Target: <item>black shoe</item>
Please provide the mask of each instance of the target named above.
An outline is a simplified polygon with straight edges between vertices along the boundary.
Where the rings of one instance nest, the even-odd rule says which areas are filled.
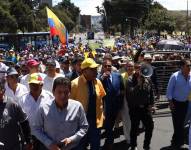
[[[144,145],[143,149],[146,150],[150,150],[150,147],[149,146],[145,147]]]

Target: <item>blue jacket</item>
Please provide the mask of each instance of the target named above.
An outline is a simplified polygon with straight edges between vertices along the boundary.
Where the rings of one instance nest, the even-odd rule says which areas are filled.
[[[103,99],[106,106],[104,107],[106,107],[106,111],[109,110],[107,111],[117,112],[122,108],[124,95],[124,86],[122,77],[119,73],[113,72],[112,72],[110,77],[111,81],[111,86],[110,88],[107,80],[107,79],[102,80],[101,77],[101,73],[98,77],[101,81],[106,92],[106,96]]]

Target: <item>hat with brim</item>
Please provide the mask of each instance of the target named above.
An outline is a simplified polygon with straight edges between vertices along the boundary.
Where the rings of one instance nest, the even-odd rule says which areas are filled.
[[[9,68],[8,68],[7,72],[7,76],[16,75],[18,75],[18,73],[15,68],[11,67]]]
[[[48,60],[47,58],[46,65],[46,66],[50,66],[48,65],[55,67],[56,67],[56,61],[51,58],[49,58]]]
[[[111,59],[114,60],[118,60],[122,58],[119,56],[115,56]]]
[[[14,52],[14,50],[12,49],[10,49],[9,52]]]
[[[29,78],[29,82],[27,83],[32,84],[43,84],[43,80],[39,73],[34,73],[32,74],[31,74]]]
[[[152,56],[149,54],[145,54],[144,57],[144,59],[148,60],[152,60]]]
[[[98,64],[91,58],[87,58],[82,62],[81,67],[81,69],[92,68],[96,68],[100,65]]]
[[[30,67],[34,67],[39,65],[39,62],[35,61],[37,60],[31,59],[27,61],[27,66]]]

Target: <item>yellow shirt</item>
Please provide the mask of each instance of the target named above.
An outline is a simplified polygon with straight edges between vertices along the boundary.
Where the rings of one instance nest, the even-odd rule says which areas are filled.
[[[85,112],[87,112],[88,108],[88,88],[87,81],[83,75],[80,76],[72,81],[71,86],[71,93],[70,98],[78,101],[81,102],[84,108]],[[102,84],[100,80],[97,79],[94,81],[96,93],[96,118],[97,128],[99,128],[103,126],[104,115],[103,114],[103,106],[102,99],[106,94]]]

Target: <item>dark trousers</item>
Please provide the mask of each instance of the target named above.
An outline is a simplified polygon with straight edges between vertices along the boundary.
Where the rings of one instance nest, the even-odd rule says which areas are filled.
[[[0,150],[23,150],[23,145],[19,143],[17,145],[13,145],[15,146],[10,148],[11,147],[8,147],[0,146]]]
[[[105,112],[105,124],[104,122],[105,126],[105,131],[106,137],[105,144],[113,144],[114,140],[114,136],[113,132],[114,132],[113,130],[115,123],[117,115],[117,112],[111,110],[108,112],[109,111]]]
[[[100,146],[101,134],[101,130],[98,128],[97,128],[95,120],[89,119],[87,118],[89,124],[89,128],[87,134],[84,136],[75,150],[86,150],[86,148],[88,145],[89,143],[90,145],[90,149],[93,150],[100,150]]]
[[[32,136],[33,144],[33,150],[48,150],[35,136]]]
[[[184,143],[184,124],[187,111],[188,107],[188,102],[179,102],[175,100],[173,100],[173,105],[174,103],[175,109],[171,112],[172,114],[172,118],[174,130],[174,133],[172,139],[172,145],[179,146],[183,145]]]
[[[142,121],[145,128],[145,133],[144,146],[142,147],[146,148],[150,146],[151,138],[152,138],[152,134],[154,126],[153,117],[152,119],[152,114],[148,109],[147,107],[139,108],[141,107],[131,107],[133,108],[129,108],[129,113],[131,121],[131,125],[130,138],[130,143],[132,147],[136,147],[137,145],[137,140],[138,130],[140,122],[141,121]]]

